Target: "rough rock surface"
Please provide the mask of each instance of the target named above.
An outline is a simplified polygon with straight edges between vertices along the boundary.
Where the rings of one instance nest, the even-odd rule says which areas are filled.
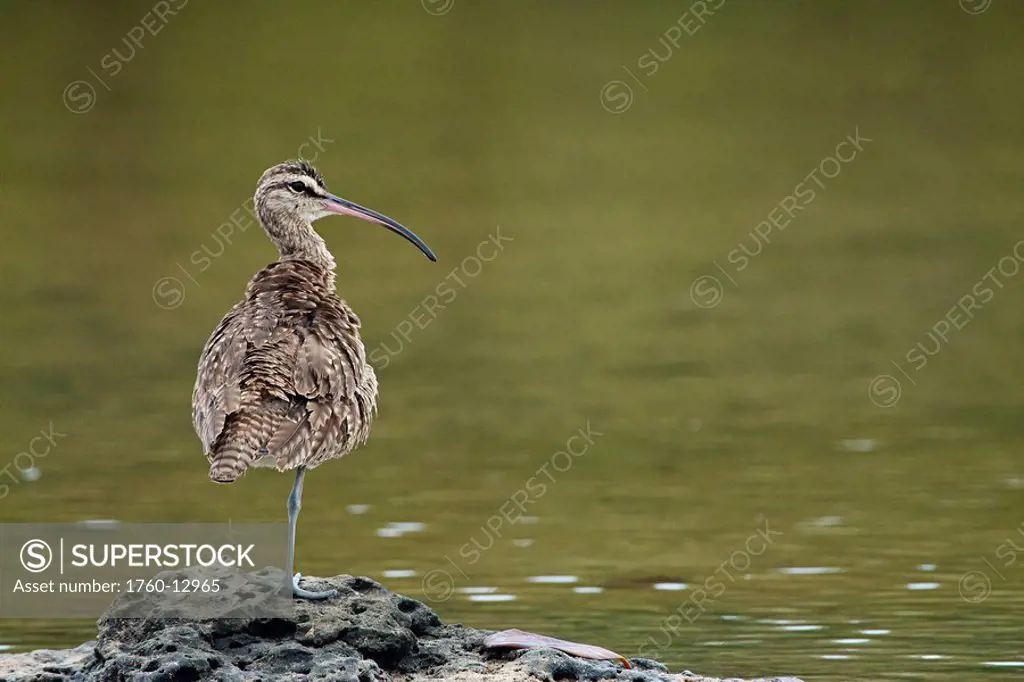
[[[213,620],[151,619],[124,619],[110,616],[117,604],[98,622],[98,639],[69,650],[42,650],[22,654],[0,655],[0,680],[7,682],[335,682],[451,680],[458,682],[515,682],[530,680],[611,680],[623,682],[712,682],[707,678],[687,673],[671,675],[663,665],[643,658],[631,659],[632,671],[615,662],[581,660],[552,649],[504,652],[483,650],[483,638],[491,632],[442,623],[432,610],[419,601],[390,592],[375,581],[363,577],[339,576],[327,579],[304,579],[307,589],[337,588],[340,597],[321,602],[296,601],[295,618],[246,618]],[[774,678],[776,682],[800,682],[794,678]]]

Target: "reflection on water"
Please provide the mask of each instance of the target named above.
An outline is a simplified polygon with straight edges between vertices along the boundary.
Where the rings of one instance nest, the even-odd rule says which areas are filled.
[[[790,575],[823,575],[843,572],[841,568],[835,567],[782,567],[776,570],[780,573]]]
[[[906,588],[909,590],[921,591],[922,590],[933,590],[937,589],[941,586],[940,583],[934,582],[914,582],[906,584]]]
[[[413,326],[380,375],[380,413],[368,445],[309,473],[299,527],[296,569],[307,575],[363,573],[428,604],[445,619],[494,629],[517,628],[658,658],[672,666],[720,676],[791,674],[818,680],[1018,680],[1024,588],[1021,338],[1024,333],[1024,278],[1011,276],[969,320],[949,312],[1018,241],[1024,204],[1021,5],[1007,0],[971,16],[949,2],[733,3],[680,45],[617,115],[604,108],[598,94],[678,19],[682,9],[661,3],[458,3],[440,18],[415,3],[247,7],[245,23],[227,4],[193,3],[137,55],[86,114],[65,110],[60,93],[140,18],[132,3],[64,5],[20,3],[0,21],[0,129],[18,133],[0,136],[0,348],[0,469],[13,461],[46,423],[61,428],[59,446],[31,460],[36,474],[3,481],[2,521],[283,522],[291,477],[258,470],[232,486],[213,486],[190,423],[190,395],[201,344],[255,271],[275,257],[259,229],[235,230],[229,243],[210,235],[248,200],[259,174],[316,135],[329,139],[315,161],[334,191],[399,217],[430,242],[441,260],[436,268],[377,231],[338,217],[320,229],[339,259],[339,289],[360,315],[368,349]],[[751,232],[843,136],[857,128],[874,141],[783,230]],[[71,646],[95,635],[93,621],[0,622],[2,647]],[[720,273],[736,244],[748,258],[706,308],[691,287]],[[498,224],[505,250],[472,278],[464,272]],[[927,365],[894,379],[906,351],[927,335]],[[601,435],[579,456],[562,452],[583,423]],[[153,296],[169,275],[185,284],[173,307]],[[301,35],[301,69],[287,66]],[[432,295],[445,304],[423,316]],[[444,295],[453,271],[463,283]],[[768,547],[755,537],[771,523]]]
[[[377,529],[375,534],[379,537],[390,538],[398,538],[410,533],[416,533],[421,532],[426,528],[425,524],[418,522],[390,522],[385,526]]]
[[[528,576],[527,581],[532,583],[549,584],[570,584],[579,582],[579,578],[577,576],[565,575],[542,575],[538,576]]]
[[[80,525],[91,530],[110,530],[115,529],[120,525],[120,521],[113,519],[86,519],[77,523]]]
[[[573,589],[574,592],[578,594],[599,594],[604,591],[604,588],[599,586],[575,586]]]
[[[687,583],[665,582],[658,582],[653,585],[654,590],[667,591],[679,591],[687,589],[689,587]]]
[[[394,569],[390,570],[386,570],[382,572],[382,576],[386,579],[395,579],[416,577],[417,573],[415,570],[407,569]]]
[[[474,595],[490,594],[498,592],[498,588],[494,586],[469,586],[465,587],[457,588],[457,591],[465,594]]]
[[[516,601],[517,597],[516,595],[508,594],[472,594],[467,597],[468,601],[477,602],[485,602],[489,603],[494,602]]]

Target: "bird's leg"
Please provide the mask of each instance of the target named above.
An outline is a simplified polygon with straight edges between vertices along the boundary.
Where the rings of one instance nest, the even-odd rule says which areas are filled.
[[[289,529],[289,545],[287,559],[287,574],[291,574],[294,569],[294,558],[297,518],[301,507],[301,500],[303,481],[305,473],[305,467],[297,467],[295,481],[288,499]],[[301,574],[295,573],[292,580],[293,592],[294,597],[309,599],[324,599],[337,596],[338,592],[334,589],[321,592],[313,592],[302,589],[299,585]]]

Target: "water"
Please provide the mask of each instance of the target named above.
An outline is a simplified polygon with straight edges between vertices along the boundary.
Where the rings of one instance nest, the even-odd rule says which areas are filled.
[[[369,445],[307,477],[297,567],[305,574],[363,573],[431,605],[448,621],[528,629],[715,675],[791,674],[818,680],[1013,679],[1020,675],[1024,529],[1020,359],[1024,279],[1013,271],[1023,204],[1019,6],[998,0],[976,15],[956,3],[727,3],[695,25],[685,3],[489,4],[460,0],[436,17],[417,4],[231,8],[190,2],[128,59],[122,40],[151,7],[127,2],[105,9],[38,3],[9,8],[1,26],[0,164],[1,453],[23,472],[0,503],[2,521],[282,521],[289,478],[258,470],[230,488],[210,484],[190,422],[190,393],[200,346],[254,271],[275,257],[272,248],[240,210],[264,167],[300,153],[313,157],[334,192],[391,214],[417,230],[441,257],[438,267],[385,231],[337,217],[320,226],[339,259],[339,287],[360,314],[382,386],[379,420]],[[2,621],[0,643],[13,649],[75,645],[95,634],[92,621]],[[13,462],[35,437],[49,431],[54,444],[45,457]],[[94,84],[93,108],[76,114],[89,90],[65,90],[76,79]],[[787,215],[804,180],[816,197]],[[529,580],[538,576],[574,576],[575,582]]]

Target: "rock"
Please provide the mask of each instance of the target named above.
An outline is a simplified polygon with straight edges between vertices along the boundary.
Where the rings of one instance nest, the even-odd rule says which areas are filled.
[[[327,579],[305,578],[306,589],[337,589],[339,597],[324,601],[295,601],[294,618],[240,618],[211,620],[161,619],[131,619],[115,617],[128,597],[119,597],[99,622],[97,639],[70,650],[42,650],[19,654],[0,655],[0,681],[9,682],[363,682],[447,680],[458,682],[515,682],[531,680],[612,680],[620,682],[714,682],[691,673],[670,674],[662,664],[642,658],[631,659],[632,671],[618,662],[577,659],[554,649],[530,649],[523,651],[485,651],[482,641],[492,632],[442,623],[437,614],[421,602],[391,592],[372,579],[338,575]],[[194,577],[187,570],[162,574],[167,581]],[[773,682],[800,682],[794,678],[778,678]]]

